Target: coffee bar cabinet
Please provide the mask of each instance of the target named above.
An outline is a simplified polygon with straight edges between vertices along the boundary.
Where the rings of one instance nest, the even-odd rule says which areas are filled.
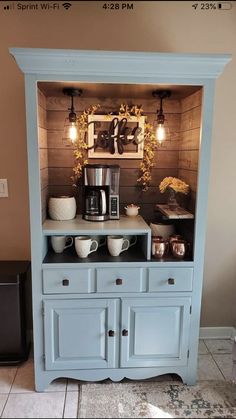
[[[94,51],[11,48],[10,52],[25,76],[31,239],[34,359],[36,391],[44,391],[53,380],[63,377],[81,380],[97,381],[109,378],[115,382],[125,378],[142,379],[170,373],[178,374],[187,385],[196,383],[198,344],[202,286],[209,170],[215,82],[230,59],[230,55]],[[99,156],[99,151],[89,153],[89,163],[118,165],[120,169],[120,218],[103,221],[85,221],[81,215],[81,205],[82,195],[78,186],[77,215],[72,221],[56,221],[49,219],[47,213],[49,197],[57,193],[65,196],[70,188],[73,163],[73,148],[62,143],[64,121],[67,114],[68,104],[61,90],[69,86],[82,87],[84,98],[78,98],[88,104],[91,96],[105,103],[107,113],[112,113],[122,97],[122,104],[127,97],[132,104],[143,102],[144,113],[151,114],[153,107],[158,108],[158,104],[147,98],[147,92],[168,86],[174,93],[173,100],[166,101],[166,110],[169,115],[170,125],[177,133],[169,143],[158,151],[158,158],[152,174],[156,182],[146,195],[130,185],[137,173],[137,162],[142,156],[141,146],[136,157],[133,148],[129,160],[117,153],[114,159]],[[173,220],[178,233],[184,233],[191,243],[191,255],[183,260],[170,257],[155,260],[151,254],[151,233],[150,222],[154,222],[153,213],[165,220],[163,209],[164,200],[158,195],[158,183],[166,176],[182,177],[191,187],[191,199],[186,209],[190,219]],[[100,247],[86,258],[78,258],[73,245],[59,254],[52,251],[51,236],[99,236],[106,240],[109,235],[119,235],[135,239],[135,244],[118,256],[110,256],[106,245]],[[140,215],[133,217],[123,216],[123,208],[134,200],[140,207]],[[77,101],[79,113],[82,106]]]

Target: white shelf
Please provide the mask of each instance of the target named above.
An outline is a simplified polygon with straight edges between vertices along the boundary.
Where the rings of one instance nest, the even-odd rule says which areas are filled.
[[[158,204],[157,203],[156,208],[169,219],[194,219],[194,215],[185,209],[181,207],[177,207],[175,210],[171,210],[167,204]]]
[[[119,220],[109,220],[102,222],[96,222],[84,220],[81,215],[77,215],[74,219],[66,221],[57,221],[49,219],[46,220],[43,225],[43,233],[45,236],[65,234],[113,234],[147,234],[151,236],[151,229],[141,216],[129,217],[125,215],[121,216]]]

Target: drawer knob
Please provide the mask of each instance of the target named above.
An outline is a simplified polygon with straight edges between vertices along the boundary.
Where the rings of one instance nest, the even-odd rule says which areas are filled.
[[[174,285],[175,283],[175,279],[173,278],[168,278],[168,284],[170,285]]]
[[[124,329],[122,331],[122,336],[128,336],[128,330]]]
[[[115,331],[111,330],[108,331],[108,336],[110,337],[114,337],[115,335]]]
[[[62,281],[62,285],[65,286],[69,286],[69,280],[67,279],[63,279]]]
[[[123,284],[123,280],[121,278],[117,278],[116,281],[116,285],[122,285]]]

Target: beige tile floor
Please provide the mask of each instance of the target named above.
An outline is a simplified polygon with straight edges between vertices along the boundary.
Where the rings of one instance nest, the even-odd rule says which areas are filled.
[[[35,393],[34,387],[33,359],[29,358],[26,362],[17,367],[0,367],[0,418],[7,418],[77,418],[80,383],[74,380],[59,379],[52,383],[44,393]],[[207,339],[199,341],[199,355],[198,380],[231,380],[232,362],[232,341],[225,339],[217,339],[211,340]],[[173,380],[173,376],[168,376],[168,380]]]

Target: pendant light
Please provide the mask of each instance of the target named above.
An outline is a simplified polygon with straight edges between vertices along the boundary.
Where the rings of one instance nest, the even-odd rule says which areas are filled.
[[[65,120],[64,127],[63,140],[66,141],[70,142],[74,144],[78,139],[78,122],[77,117],[74,106],[74,97],[78,97],[82,95],[82,91],[81,89],[71,88],[64,88],[63,91],[64,94],[71,97],[71,105],[68,109],[70,112],[68,116]]]
[[[160,100],[160,108],[157,112],[157,119],[155,125],[155,132],[156,138],[159,144],[160,144],[169,137],[169,131],[164,113],[163,112],[163,107],[162,105],[163,99],[167,98],[171,96],[171,91],[169,90],[156,90],[152,92],[153,97],[158,97]]]

